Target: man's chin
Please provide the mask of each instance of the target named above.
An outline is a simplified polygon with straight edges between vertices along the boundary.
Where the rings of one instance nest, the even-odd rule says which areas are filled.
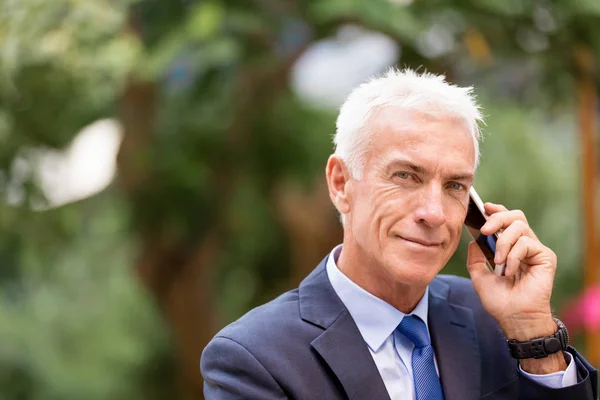
[[[401,261],[388,264],[388,270],[396,281],[400,283],[400,282],[413,285],[426,286],[435,278],[441,269],[438,265],[440,260],[421,261],[414,261]]]

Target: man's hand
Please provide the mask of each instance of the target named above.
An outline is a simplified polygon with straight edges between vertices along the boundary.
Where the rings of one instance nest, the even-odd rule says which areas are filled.
[[[505,276],[500,277],[489,271],[485,263],[486,259],[474,242],[469,244],[467,265],[474,287],[486,311],[496,319],[503,330],[507,338],[525,341],[541,337],[549,336],[556,332],[557,326],[552,317],[550,301],[557,264],[557,258],[554,252],[542,244],[529,226],[526,218],[522,211],[517,210],[509,211],[504,206],[485,202],[485,209],[490,218],[481,229],[482,234],[490,235],[502,230],[497,242],[495,260],[495,264],[506,264]],[[536,360],[522,360],[521,365],[524,370],[533,373],[549,373],[566,369],[566,364],[561,351],[544,359]]]

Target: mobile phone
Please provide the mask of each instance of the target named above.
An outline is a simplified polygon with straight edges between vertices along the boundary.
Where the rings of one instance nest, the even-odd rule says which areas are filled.
[[[495,265],[494,260],[496,245],[498,238],[498,234],[484,235],[479,231],[489,217],[485,212],[484,206],[483,202],[472,185],[469,192],[469,204],[467,214],[465,220],[465,225],[467,230],[483,253],[487,261],[488,268],[498,276],[503,276],[505,273],[505,264]]]

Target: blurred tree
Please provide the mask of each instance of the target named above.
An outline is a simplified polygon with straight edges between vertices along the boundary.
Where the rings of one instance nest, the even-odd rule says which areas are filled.
[[[0,297],[0,390],[4,399],[142,399],[165,398],[174,390],[171,351],[158,317],[146,295],[139,290],[130,269],[134,244],[126,232],[128,217],[112,192],[55,210],[36,212],[31,207],[44,205],[34,153],[50,148],[60,148],[68,144],[81,128],[90,122],[114,114],[114,102],[135,57],[135,50],[122,30],[129,6],[128,2],[23,1],[0,1],[0,191],[2,198],[0,205]]]
[[[174,388],[172,374],[167,367],[172,363],[167,338],[157,315],[145,293],[141,293],[129,268],[133,259],[123,226],[122,208],[104,195],[82,203],[47,212],[58,218],[70,218],[78,235],[65,247],[39,245],[40,234],[30,233],[33,237],[22,243],[19,279],[2,282],[2,305],[0,309],[0,385],[3,399],[61,400],[90,399],[150,399],[167,398]],[[94,209],[93,218],[77,218],[83,205]],[[41,219],[48,220],[48,215],[39,215]]]

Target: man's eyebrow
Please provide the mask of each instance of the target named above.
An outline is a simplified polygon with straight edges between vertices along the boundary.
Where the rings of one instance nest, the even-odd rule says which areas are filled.
[[[399,166],[411,169],[414,172],[424,174],[428,171],[423,167],[415,164],[409,161],[401,160],[394,160],[389,163],[388,166],[390,169],[395,167],[399,167]]]
[[[474,179],[474,175],[471,173],[466,173],[462,174],[456,174],[448,176],[448,178],[446,179],[453,181],[471,181]]]
[[[425,174],[429,171],[424,167],[416,164],[410,161],[404,160],[392,160],[388,165],[389,169],[400,167],[408,168],[414,172],[422,174]],[[469,182],[474,180],[474,174],[469,172],[464,173],[452,174],[444,178],[449,181],[465,181]]]

